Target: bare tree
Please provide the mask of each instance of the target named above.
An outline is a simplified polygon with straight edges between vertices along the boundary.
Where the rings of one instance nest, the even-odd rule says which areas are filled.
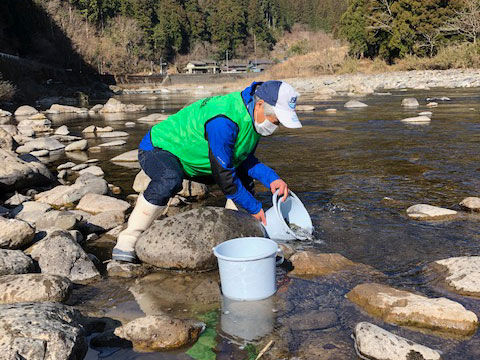
[[[461,4],[462,6],[461,10],[455,12],[455,16],[449,23],[449,30],[454,31],[461,34],[471,41],[476,44],[477,39],[480,35],[480,0],[461,0]]]
[[[372,21],[372,25],[371,25],[366,28],[370,29],[377,30],[382,30],[392,34],[392,23],[394,18],[391,10],[391,6],[393,2],[392,0],[375,0],[371,10],[373,15],[368,16],[366,17]]]
[[[427,48],[427,52],[429,57],[431,57],[435,55],[435,49],[436,49],[439,42],[442,37],[442,29],[436,28],[432,28],[427,30],[419,32],[423,40],[419,43],[419,47],[422,48]]]

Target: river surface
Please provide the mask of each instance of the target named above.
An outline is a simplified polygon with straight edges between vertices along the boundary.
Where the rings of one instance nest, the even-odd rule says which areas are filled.
[[[163,353],[136,353],[130,349],[91,347],[86,359],[247,359],[252,343],[259,351],[270,337],[287,354],[305,359],[357,359],[350,336],[357,321],[370,321],[409,339],[443,351],[445,359],[478,359],[480,355],[480,335],[468,339],[453,339],[389,325],[368,316],[346,300],[343,296],[356,285],[368,281],[375,281],[433,296],[445,296],[459,302],[480,316],[480,301],[450,293],[438,286],[435,275],[424,267],[432,261],[454,256],[480,255],[480,216],[465,213],[450,221],[421,222],[408,219],[405,210],[413,204],[424,203],[459,210],[457,204],[466,196],[480,196],[480,89],[433,89],[428,91],[396,91],[390,96],[369,96],[361,99],[370,107],[350,110],[342,106],[349,98],[339,97],[326,101],[314,101],[307,95],[300,97],[301,103],[316,105],[316,112],[298,113],[304,127],[299,130],[282,129],[270,137],[263,138],[257,150],[257,157],[273,168],[302,200],[309,212],[316,230],[314,242],[292,244],[300,248],[315,248],[320,252],[338,252],[353,261],[369,265],[379,272],[349,273],[310,279],[287,279],[285,267],[278,270],[279,293],[269,301],[248,305],[223,304],[220,298],[209,298],[207,294],[192,298],[190,291],[200,276],[218,279],[218,274],[194,275],[155,274],[138,281],[106,279],[90,286],[76,288],[71,303],[106,317],[129,320],[157,310],[168,311],[177,316],[195,316],[209,320],[211,332],[204,339],[205,348]],[[77,156],[77,162],[92,158],[98,158],[109,182],[122,187],[125,195],[133,192],[131,185],[138,170],[112,164],[109,159],[118,154],[135,148],[150,125],[137,123],[134,128],[125,128],[124,124],[148,113],[92,117],[64,116],[51,117],[55,125],[67,124],[72,132],[80,131],[88,125],[109,126],[131,133],[126,145]],[[120,101],[146,104],[151,112],[173,113],[194,100],[191,94],[121,95]],[[431,123],[426,125],[406,125],[399,120],[428,110],[433,112]],[[212,188],[213,195],[203,204],[223,206],[225,200],[217,188]],[[266,210],[271,204],[271,193],[257,184],[258,196]],[[426,109],[426,97],[449,96],[451,101],[439,102],[438,108]],[[416,97],[422,105],[416,109],[404,109],[400,104],[404,97]],[[299,326],[304,315],[305,323],[314,311],[321,325]],[[325,113],[325,108],[337,108],[337,113]],[[132,286],[137,287],[137,293],[127,291]],[[51,166],[66,161],[58,158]],[[99,142],[92,138],[90,147]],[[206,306],[194,309],[200,303]],[[143,290],[147,295],[138,297]]]

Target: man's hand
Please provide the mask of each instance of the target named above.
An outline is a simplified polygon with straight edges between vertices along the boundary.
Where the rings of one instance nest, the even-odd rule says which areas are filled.
[[[265,214],[262,208],[257,214],[252,214],[253,217],[260,221],[265,225],[266,225],[266,219]]]
[[[289,191],[288,186],[283,180],[279,179],[278,179],[274,181],[270,184],[271,191],[273,195],[276,191],[277,190],[279,190],[279,195],[283,195],[282,201],[284,201],[287,199],[288,193]]]

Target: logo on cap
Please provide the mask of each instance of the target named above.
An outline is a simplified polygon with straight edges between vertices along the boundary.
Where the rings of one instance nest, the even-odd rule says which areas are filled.
[[[289,104],[288,102],[290,108],[293,109],[295,109],[296,105],[297,97],[292,97],[289,102]]]

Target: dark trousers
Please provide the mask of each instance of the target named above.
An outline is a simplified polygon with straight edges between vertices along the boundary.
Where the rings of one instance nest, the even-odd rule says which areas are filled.
[[[150,177],[151,181],[143,194],[145,199],[152,204],[160,206],[166,205],[169,199],[181,190],[183,179],[187,179],[206,184],[214,184],[213,177],[209,176],[192,178],[187,176],[184,172],[183,168],[178,158],[169,152],[158,148],[146,151],[140,149],[138,155],[140,165],[146,174]],[[237,171],[237,175],[244,186],[250,193],[254,194],[254,180],[240,167]]]

